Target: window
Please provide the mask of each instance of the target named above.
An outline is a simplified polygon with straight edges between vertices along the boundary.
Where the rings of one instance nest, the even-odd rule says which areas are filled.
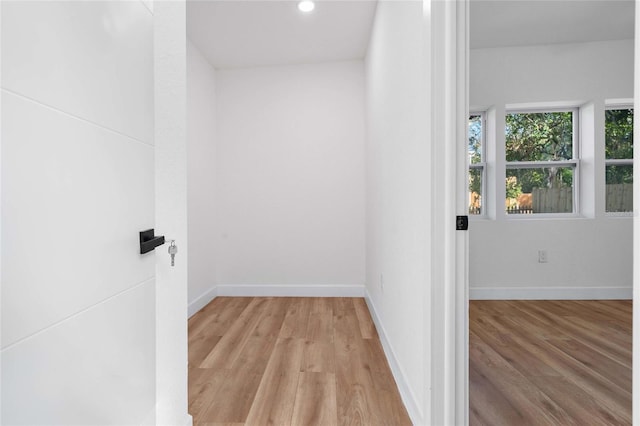
[[[605,198],[606,212],[633,212],[633,109],[629,107],[606,108],[605,115],[605,146],[606,194]]]
[[[468,129],[468,143],[469,165],[469,214],[474,215],[479,215],[483,214],[483,200],[485,180],[484,135],[484,113],[473,113],[469,116]]]
[[[505,210],[509,214],[572,213],[576,211],[577,177],[578,162],[577,147],[577,109],[563,109],[565,110],[541,111],[507,112],[505,130],[506,172],[506,191]]]

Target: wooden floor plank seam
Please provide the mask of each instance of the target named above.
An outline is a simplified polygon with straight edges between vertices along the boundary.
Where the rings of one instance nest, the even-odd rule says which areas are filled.
[[[574,323],[566,317],[557,317],[557,321],[562,328],[575,339],[581,341],[584,345],[589,346],[591,350],[596,351],[624,365],[628,364],[614,356],[610,349],[617,349],[617,345],[613,343],[610,339],[602,337],[596,334],[589,334],[588,335],[589,330],[586,329],[587,324],[578,317],[576,318],[582,323],[578,325]],[[591,309],[597,304],[592,303]],[[569,303],[565,303],[565,305],[570,305]],[[592,310],[590,314],[594,314]],[[589,335],[591,338],[586,338]],[[557,301],[552,302],[557,303]]]
[[[196,426],[210,424],[258,425],[269,424],[411,424],[369,315],[363,299],[249,298],[218,298],[189,320],[189,408]],[[486,301],[471,301],[470,306],[470,425],[550,424],[631,424],[631,324],[632,306],[629,301]]]
[[[348,424],[379,425],[410,425],[411,421],[403,404],[366,305],[363,298],[216,298],[189,320],[189,409],[196,426],[220,424],[249,425],[344,425]]]
[[[629,301],[470,301],[469,330],[469,348],[470,425],[552,424],[601,425],[631,425],[631,331],[632,307]],[[616,337],[608,340],[604,338],[609,328]]]

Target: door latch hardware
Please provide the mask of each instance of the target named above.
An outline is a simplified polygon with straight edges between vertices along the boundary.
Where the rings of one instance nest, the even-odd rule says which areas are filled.
[[[154,236],[154,229],[148,229],[139,233],[140,237],[140,254],[144,254],[153,250],[157,247],[165,243],[165,236]]]
[[[468,230],[468,216],[456,216],[456,230],[461,230],[465,231]]]

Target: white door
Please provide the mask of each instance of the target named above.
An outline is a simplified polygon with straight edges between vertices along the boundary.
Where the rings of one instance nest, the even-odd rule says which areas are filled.
[[[1,349],[2,424],[139,424],[154,418],[156,399],[156,254],[139,255],[139,231],[155,226],[154,151],[153,12],[142,2],[1,2],[2,47],[1,174],[2,193],[2,320]],[[166,256],[166,246],[161,246],[159,256]]]

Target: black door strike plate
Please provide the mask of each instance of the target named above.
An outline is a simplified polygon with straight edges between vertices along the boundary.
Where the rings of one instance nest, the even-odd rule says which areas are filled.
[[[456,230],[461,230],[465,231],[468,230],[468,216],[456,216]]]

